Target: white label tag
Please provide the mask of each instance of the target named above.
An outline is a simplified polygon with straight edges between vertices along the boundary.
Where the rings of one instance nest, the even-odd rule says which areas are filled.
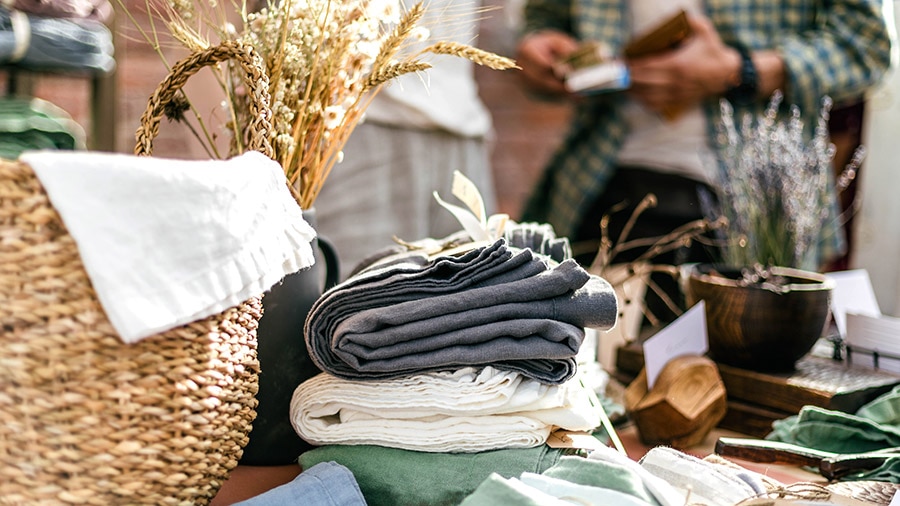
[[[458,171],[455,171],[451,187],[452,194],[465,204],[472,212],[480,223],[486,223],[485,211],[483,199],[478,189],[474,183]]]
[[[496,240],[501,236],[508,219],[508,215],[502,214],[493,215],[487,219],[482,196],[474,183],[458,171],[455,171],[452,186],[452,194],[465,204],[469,209],[448,203],[441,199],[437,191],[433,192],[433,196],[439,204],[453,214],[462,226],[464,231],[469,234],[474,242]]]
[[[648,389],[652,389],[657,378],[664,367],[670,360],[683,355],[704,355],[708,349],[708,342],[704,301],[700,301],[677,319],[644,342],[643,347],[646,369]]]
[[[590,450],[594,450],[606,446],[590,433],[584,432],[569,431],[560,429],[555,431],[550,434],[547,440],[547,445],[553,448],[573,448]]]

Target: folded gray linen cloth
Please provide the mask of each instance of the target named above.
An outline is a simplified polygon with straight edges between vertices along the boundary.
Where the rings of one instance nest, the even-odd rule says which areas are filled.
[[[493,243],[456,256],[440,256],[432,260],[415,254],[366,271],[332,288],[316,301],[306,321],[305,336],[311,358],[322,370],[346,379],[384,379],[433,370],[451,370],[470,365],[492,365],[498,369],[515,371],[545,383],[556,384],[571,378],[575,372],[575,357],[584,338],[584,326],[607,330],[615,323],[617,311],[614,290],[604,279],[589,274],[571,259],[558,264],[527,249],[510,248],[503,238]]]
[[[552,225],[545,223],[526,222],[524,223],[508,223],[504,230],[504,237],[513,247],[526,248],[550,257],[557,262],[561,262],[572,257],[571,247],[568,238],[557,238]]]

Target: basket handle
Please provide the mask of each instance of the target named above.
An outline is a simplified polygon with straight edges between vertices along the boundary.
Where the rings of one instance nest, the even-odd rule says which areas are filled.
[[[159,132],[159,124],[167,106],[171,103],[189,78],[203,68],[230,59],[236,60],[244,71],[243,76],[250,97],[249,112],[251,122],[248,126],[249,133],[248,148],[261,152],[271,158],[275,156],[268,138],[272,129],[268,75],[264,71],[261,59],[252,47],[233,41],[225,41],[217,45],[194,53],[176,63],[151,96],[140,120],[141,124],[135,134],[136,142],[133,154],[141,156],[149,156],[152,151],[152,142]]]

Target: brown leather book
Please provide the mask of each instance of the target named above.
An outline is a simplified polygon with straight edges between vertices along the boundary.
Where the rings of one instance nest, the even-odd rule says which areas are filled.
[[[624,58],[636,58],[674,49],[692,34],[685,10],[681,10],[676,14],[639,37],[629,42],[623,49]],[[683,109],[677,106],[673,106],[662,111],[663,117],[670,121],[676,119],[681,113]]]
[[[623,50],[623,55],[627,58],[635,58],[650,55],[672,49],[676,47],[691,35],[691,30],[685,10],[681,10],[676,14],[642,35],[628,43]]]

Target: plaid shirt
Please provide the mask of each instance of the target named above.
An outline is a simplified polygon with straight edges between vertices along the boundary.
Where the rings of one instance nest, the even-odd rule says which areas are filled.
[[[781,54],[786,68],[785,103],[800,106],[806,125],[815,125],[823,96],[828,95],[836,102],[861,95],[879,81],[891,63],[891,39],[882,11],[881,0],[829,0],[746,1],[704,0],[706,12],[726,44],[739,42],[752,50],[772,48]],[[594,96],[579,105],[568,136],[550,162],[525,209],[523,221],[550,222],[560,236],[570,236],[579,224],[582,215],[603,190],[612,173],[617,154],[627,133],[621,97],[610,94]],[[581,40],[603,40],[614,50],[620,49],[628,37],[629,11],[627,0],[529,0],[525,9],[527,31],[550,29],[566,32]],[[818,256],[820,262],[845,250],[843,233],[836,218],[830,230],[823,230]],[[718,98],[714,97],[703,105],[708,119],[710,145],[714,146],[715,127],[720,121]],[[765,105],[765,101],[756,105],[758,113]]]

